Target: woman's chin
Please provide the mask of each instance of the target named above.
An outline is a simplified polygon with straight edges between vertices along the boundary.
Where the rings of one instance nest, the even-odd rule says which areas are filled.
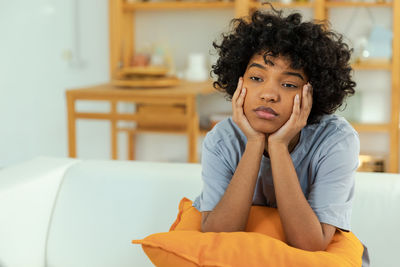
[[[280,128],[275,125],[270,124],[272,123],[267,122],[263,121],[265,122],[250,122],[250,124],[254,130],[258,131],[256,132],[261,132],[265,134],[271,134],[275,132]]]

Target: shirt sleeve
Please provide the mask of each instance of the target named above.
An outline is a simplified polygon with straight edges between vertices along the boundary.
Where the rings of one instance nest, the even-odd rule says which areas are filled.
[[[360,146],[357,133],[353,132],[346,134],[338,132],[334,141],[325,147],[316,163],[315,178],[310,190],[308,201],[311,207],[316,214],[320,222],[332,225],[346,231],[350,231],[350,227],[352,207],[352,202],[354,197],[355,175],[359,163],[358,159]]]
[[[202,150],[202,172],[203,188],[201,193],[195,200],[193,204],[194,207],[201,212],[206,211],[212,211],[219,202],[226,190],[234,173],[227,159],[228,152],[226,146],[221,144],[222,140],[215,140],[214,132],[210,132],[206,137],[203,143]]]

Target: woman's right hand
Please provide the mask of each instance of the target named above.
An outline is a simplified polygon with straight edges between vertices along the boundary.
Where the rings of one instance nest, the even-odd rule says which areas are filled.
[[[240,77],[238,83],[236,90],[232,98],[233,121],[236,123],[246,136],[248,142],[253,140],[258,142],[260,141],[265,142],[266,135],[253,129],[250,124],[245,115],[243,109],[244,102],[246,94],[246,88],[243,87],[243,77]]]

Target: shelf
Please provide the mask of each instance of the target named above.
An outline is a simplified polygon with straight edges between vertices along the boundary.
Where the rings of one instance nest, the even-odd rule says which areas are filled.
[[[387,167],[386,168],[387,160],[387,155],[379,155],[376,153],[363,153],[359,155],[359,167],[357,171],[366,172],[384,172]]]
[[[312,8],[314,7],[314,3],[309,1],[307,2],[294,2],[289,4],[285,4],[280,2],[271,2],[274,8],[278,9],[285,8]],[[267,4],[262,5],[261,2],[250,2],[250,8],[269,8],[271,7]]]
[[[327,1],[326,3],[326,7],[330,8],[349,7],[392,7],[392,2],[371,3],[367,2],[361,2],[339,1]]]
[[[361,62],[355,63],[351,65],[353,69],[358,70],[391,70],[392,66],[390,61],[367,61],[365,62]]]
[[[226,1],[204,2],[187,1],[183,2],[179,1],[166,1],[164,2],[140,2],[132,3],[126,2],[123,7],[124,11],[145,10],[175,9],[202,9],[227,8],[234,8],[234,2]],[[394,5],[390,2],[375,3],[361,2],[353,2],[341,1],[333,2],[326,2],[326,7],[330,8],[347,7],[391,7]],[[270,2],[276,8],[314,8],[314,2],[307,1],[309,2],[294,2],[289,4],[285,4],[280,2]],[[262,5],[261,2],[250,2],[250,8],[261,8],[259,7],[269,8],[269,4]]]
[[[389,123],[383,124],[373,124],[355,123],[351,123],[357,132],[390,132],[390,125]]]
[[[230,8],[234,8],[234,2],[223,2],[219,1],[211,2],[197,2],[187,1],[183,2],[173,1],[166,1],[164,2],[149,2],[125,3],[123,7],[124,11],[147,10],[152,10],[175,9],[201,9]]]

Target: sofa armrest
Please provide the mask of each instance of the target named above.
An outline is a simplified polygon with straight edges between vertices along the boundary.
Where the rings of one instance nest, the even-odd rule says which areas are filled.
[[[390,267],[398,266],[398,260],[396,256],[398,252],[398,244],[400,237],[398,229],[400,222],[400,175],[398,174],[357,172],[356,177],[355,197],[353,205],[352,222],[352,230],[363,243],[367,246],[370,256],[371,266],[381,266]]]
[[[69,159],[58,159],[41,157],[33,160],[5,168],[0,171],[0,267],[16,267],[21,266],[40,267],[44,266],[45,260],[45,251],[48,228],[53,207],[59,187],[65,172],[69,167],[77,162],[77,160]]]

